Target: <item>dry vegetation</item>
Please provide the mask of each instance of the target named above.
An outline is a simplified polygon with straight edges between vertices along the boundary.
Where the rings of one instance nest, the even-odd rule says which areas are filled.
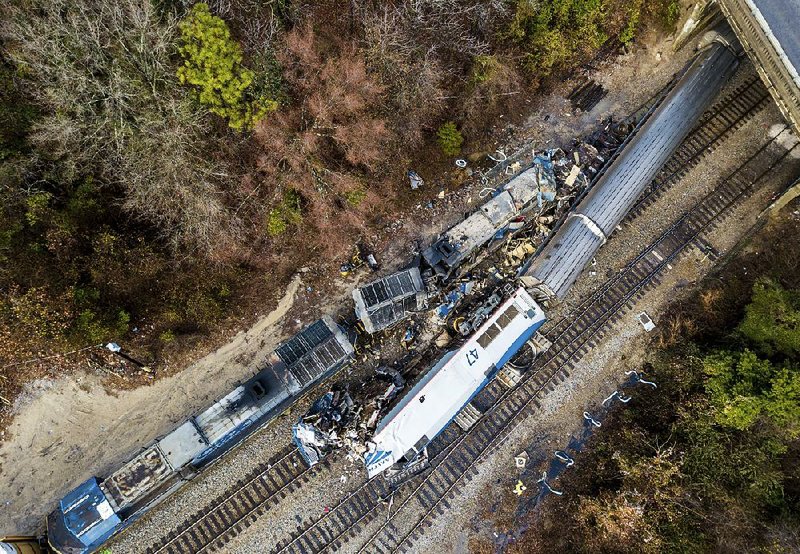
[[[42,373],[56,374],[75,362],[56,359],[22,372],[12,363],[117,339],[147,363],[159,364],[165,352],[188,351],[230,319],[274,292],[296,268],[313,260],[334,261],[382,219],[409,204],[405,170],[450,161],[437,146],[437,129],[452,121],[467,153],[489,138],[493,121],[543,85],[602,52],[611,52],[633,37],[641,20],[668,27],[674,23],[671,0],[411,0],[373,1],[211,0],[207,11],[186,0],[9,0],[0,7],[0,193],[3,203],[0,221],[0,362],[3,368],[2,396],[12,397],[24,381]],[[208,47],[216,52],[210,72],[195,63]]]

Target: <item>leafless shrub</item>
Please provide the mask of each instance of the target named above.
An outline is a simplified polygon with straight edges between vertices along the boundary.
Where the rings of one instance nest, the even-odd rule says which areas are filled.
[[[398,132],[410,145],[421,142],[423,126],[439,117],[445,107],[445,84],[446,72],[438,56],[436,46],[419,44],[406,31],[406,23],[399,12],[385,7],[382,11],[371,14],[365,22],[365,55],[370,67],[378,73],[389,88],[396,111],[403,115],[396,123]]]
[[[658,335],[658,344],[659,348],[664,349],[671,347],[678,343],[682,337],[690,337],[696,333],[697,329],[695,321],[686,314],[678,312],[669,315],[663,323]]]
[[[487,2],[471,0],[405,0],[390,4],[384,4],[376,8],[363,10],[363,37],[366,57],[371,68],[379,73],[389,89],[396,108],[404,116],[397,122],[398,132],[412,144],[419,142],[426,127],[429,131],[447,107],[447,100],[453,98],[452,89],[464,79],[464,66],[468,67],[476,56],[487,55],[490,51],[489,42],[499,21],[506,17],[508,8],[504,2],[494,0]]]
[[[366,214],[364,208],[374,198],[379,181],[374,177],[385,164],[387,155],[386,145],[394,139],[382,115],[384,89],[369,72],[360,51],[346,40],[332,48],[329,42],[322,44],[311,27],[304,24],[287,33],[277,51],[285,82],[293,101],[268,121],[258,126],[255,136],[262,149],[257,161],[259,173],[266,184],[263,188],[265,206],[275,206],[284,192],[288,187],[303,197],[303,221],[292,238],[306,237],[304,244],[314,245],[329,256],[340,256],[349,246],[352,235],[364,228]]]
[[[41,152],[50,152],[64,181],[89,173],[124,189],[124,205],[133,216],[155,224],[176,247],[190,247],[209,253],[234,241],[238,232],[224,204],[218,176],[225,173],[219,164],[202,156],[199,150],[209,132],[206,117],[199,113],[176,80],[170,60],[176,41],[176,18],[173,14],[160,15],[151,3],[134,0],[33,0],[4,6],[1,33],[8,55],[31,82],[31,91],[47,113],[37,124],[30,137]]]
[[[275,43],[282,28],[282,16],[288,15],[288,3],[277,0],[206,0],[211,12],[227,21],[241,42],[246,54],[251,55],[257,55],[271,50]],[[185,9],[189,9],[196,2],[192,1],[183,1]]]
[[[487,121],[497,120],[501,115],[508,113],[509,103],[514,101],[516,96],[524,90],[525,85],[522,77],[511,60],[487,56],[486,59],[490,60],[490,66],[482,69],[485,73],[477,76],[474,68],[471,74],[469,85],[465,91],[461,104],[464,121],[461,130],[468,136],[477,134]]]
[[[300,104],[293,109],[300,110],[294,122],[298,131],[297,140],[305,155],[314,158],[326,158],[326,150],[332,148],[340,153],[349,164],[375,171],[385,155],[382,147],[390,138],[385,122],[377,115],[382,103],[383,89],[368,72],[366,65],[359,51],[351,45],[344,44],[336,55],[323,60],[315,34],[311,27],[297,28],[288,34],[280,58],[285,70],[285,76]],[[339,156],[333,156],[329,161],[335,167]]]
[[[407,40],[412,39],[411,44],[423,45],[424,49],[436,48],[450,61],[463,61],[475,56],[488,53],[489,47],[489,39],[494,23],[506,13],[508,9],[504,2],[496,0],[485,2],[470,0],[405,0],[389,5],[384,5],[377,13],[391,13],[391,18],[397,26],[396,32]]]

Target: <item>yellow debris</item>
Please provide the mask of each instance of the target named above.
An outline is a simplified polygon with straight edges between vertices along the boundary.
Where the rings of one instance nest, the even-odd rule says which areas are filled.
[[[536,249],[535,248],[530,240],[525,240],[520,242],[517,246],[507,252],[508,263],[515,266],[515,262],[522,261],[526,257],[534,253]]]

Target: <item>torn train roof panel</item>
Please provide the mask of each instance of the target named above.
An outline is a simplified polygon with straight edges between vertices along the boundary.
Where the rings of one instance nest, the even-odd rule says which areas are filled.
[[[354,353],[352,345],[345,334],[329,316],[325,316],[304,329],[276,349],[275,353],[302,387],[314,382],[330,371],[336,368]]]
[[[407,317],[410,313],[424,308],[425,298],[424,285],[418,268],[411,268],[393,274],[353,290],[356,314],[363,324],[367,332],[372,333],[382,330]]]

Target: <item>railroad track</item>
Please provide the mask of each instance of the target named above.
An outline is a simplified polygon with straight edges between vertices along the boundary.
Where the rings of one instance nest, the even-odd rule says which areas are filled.
[[[287,447],[269,461],[260,465],[233,487],[218,497],[204,509],[193,514],[156,544],[145,550],[149,554],[178,554],[214,551],[236,536],[267,510],[310,479],[316,469],[328,467],[337,458],[332,455],[313,468],[308,468],[301,459],[295,447]],[[752,77],[717,102],[706,115],[701,123],[683,143],[639,200],[634,211],[639,213],[660,196],[713,148],[720,144],[764,106],[768,100],[768,95],[756,77]],[[361,499],[357,496],[362,489],[358,489],[346,497],[365,509],[391,493],[385,486],[376,485]],[[493,391],[500,396],[492,397],[491,384],[482,396],[489,396],[482,403],[489,406],[504,399],[503,391]],[[349,518],[362,519],[368,517],[356,510]],[[325,518],[332,517],[338,511],[334,508]],[[449,434],[445,433],[439,442],[445,442]]]
[[[259,465],[248,475],[236,483],[236,488],[220,496],[204,509],[195,513],[155,545],[145,550],[149,554],[182,554],[212,551],[237,535],[271,506],[275,504],[306,482],[310,477],[308,467],[302,459],[297,448],[293,445],[286,447],[267,462]],[[324,460],[317,467],[328,467],[330,460]]]
[[[719,186],[679,219],[629,263],[623,271],[604,283],[600,290],[582,303],[578,314],[561,321],[550,329],[554,344],[546,357],[537,361],[514,389],[508,390],[495,381],[486,390],[487,395],[496,398],[478,423],[462,435],[451,424],[442,440],[441,451],[435,455],[427,472],[411,481],[409,490],[392,492],[381,478],[374,478],[346,497],[328,513],[302,527],[275,549],[279,553],[314,553],[339,550],[350,539],[359,535],[380,516],[385,517],[360,547],[359,552],[380,553],[407,552],[431,523],[434,515],[444,513],[457,493],[478,471],[477,464],[503,444],[517,426],[540,407],[538,398],[565,380],[579,359],[606,334],[646,291],[661,283],[660,275],[666,267],[693,246],[706,245],[702,237],[721,223],[760,180],[782,162],[789,153],[774,146],[776,138],[766,142],[739,168],[721,180]],[[399,513],[406,513],[405,521],[414,520],[410,528],[401,530],[395,522]]]

